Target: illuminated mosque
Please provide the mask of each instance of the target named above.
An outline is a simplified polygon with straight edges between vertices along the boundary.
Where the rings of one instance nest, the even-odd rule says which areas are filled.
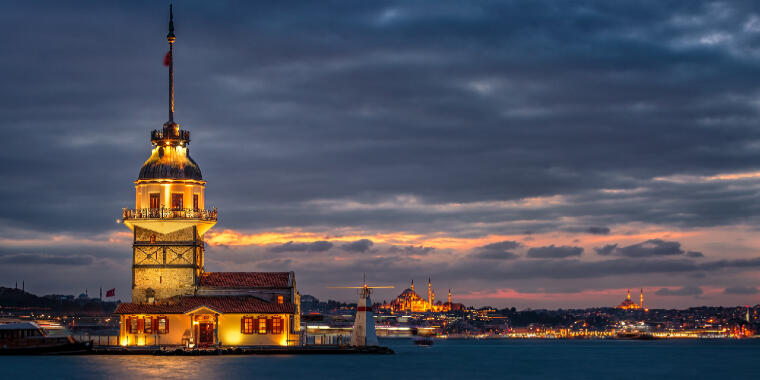
[[[630,289],[627,291],[627,295],[625,299],[616,307],[617,309],[630,310],[645,310],[643,304],[644,304],[643,287],[640,293],[640,300],[639,304],[634,303],[631,298]]]
[[[412,280],[409,288],[405,289],[399,296],[389,303],[384,304],[379,307],[382,309],[389,310],[395,312],[446,312],[465,309],[462,304],[452,303],[451,298],[452,296],[451,289],[449,289],[447,302],[435,301],[435,293],[432,287],[431,279],[429,277],[428,284],[428,294],[427,299],[423,299],[419,294],[415,292],[414,281]]]

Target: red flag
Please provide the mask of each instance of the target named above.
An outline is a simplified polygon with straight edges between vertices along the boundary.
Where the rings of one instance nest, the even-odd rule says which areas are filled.
[[[165,66],[169,66],[171,62],[172,59],[171,52],[167,52],[164,59],[164,64]]]
[[[115,295],[115,288],[112,289],[108,290],[107,289],[106,296],[107,297],[114,297]]]

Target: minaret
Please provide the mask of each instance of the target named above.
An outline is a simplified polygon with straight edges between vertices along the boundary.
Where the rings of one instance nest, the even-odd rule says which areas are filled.
[[[630,289],[628,289],[627,292],[627,300],[631,301],[629,300],[631,300]]]
[[[430,277],[429,276],[428,289],[428,300],[430,311],[433,311],[433,301],[434,303],[433,297],[431,281]]]
[[[411,283],[410,289],[413,291],[414,291],[414,281],[412,278]]]
[[[452,292],[451,294],[451,290],[449,287],[448,294],[448,305],[451,306],[452,302],[451,296]]]
[[[182,129],[174,120],[174,99],[173,46],[176,40],[173,19],[173,10],[171,4],[167,38],[169,49],[166,59],[169,70],[169,118],[161,130],[154,130],[150,133],[152,146],[151,155],[143,165],[135,184],[135,209],[123,209],[123,223],[133,231],[132,298],[132,303],[153,302],[179,295],[194,295],[204,266],[204,248],[203,235],[217,222],[217,211],[205,209],[205,184],[199,167],[189,154],[190,132]]]
[[[641,288],[640,297],[640,309],[644,309],[643,305],[644,299],[643,292],[643,288]]]

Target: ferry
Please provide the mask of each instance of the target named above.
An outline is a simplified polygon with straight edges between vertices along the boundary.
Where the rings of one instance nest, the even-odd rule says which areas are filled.
[[[433,344],[433,340],[431,337],[425,336],[415,336],[411,339],[415,345],[422,346],[432,346]]]
[[[412,341],[415,345],[422,346],[433,346],[433,341],[432,336],[425,334],[420,334],[418,328],[414,327],[411,329],[412,337]]]
[[[41,354],[68,354],[85,353],[92,350],[92,342],[78,342],[70,335],[56,335],[50,334],[38,324],[34,322],[24,321],[0,324],[0,355],[18,355]]]

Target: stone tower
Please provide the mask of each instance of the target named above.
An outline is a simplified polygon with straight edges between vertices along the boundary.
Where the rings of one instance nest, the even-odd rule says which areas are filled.
[[[152,150],[150,156],[141,169],[136,183],[135,209],[123,209],[123,223],[133,231],[132,303],[150,303],[178,295],[194,295],[204,266],[204,247],[203,236],[217,221],[217,210],[205,210],[205,184],[198,166],[189,155],[190,133],[174,122],[173,47],[175,40],[172,12],[171,7],[168,38],[169,50],[164,63],[169,67],[169,119],[160,130],[152,130],[151,135]]]

